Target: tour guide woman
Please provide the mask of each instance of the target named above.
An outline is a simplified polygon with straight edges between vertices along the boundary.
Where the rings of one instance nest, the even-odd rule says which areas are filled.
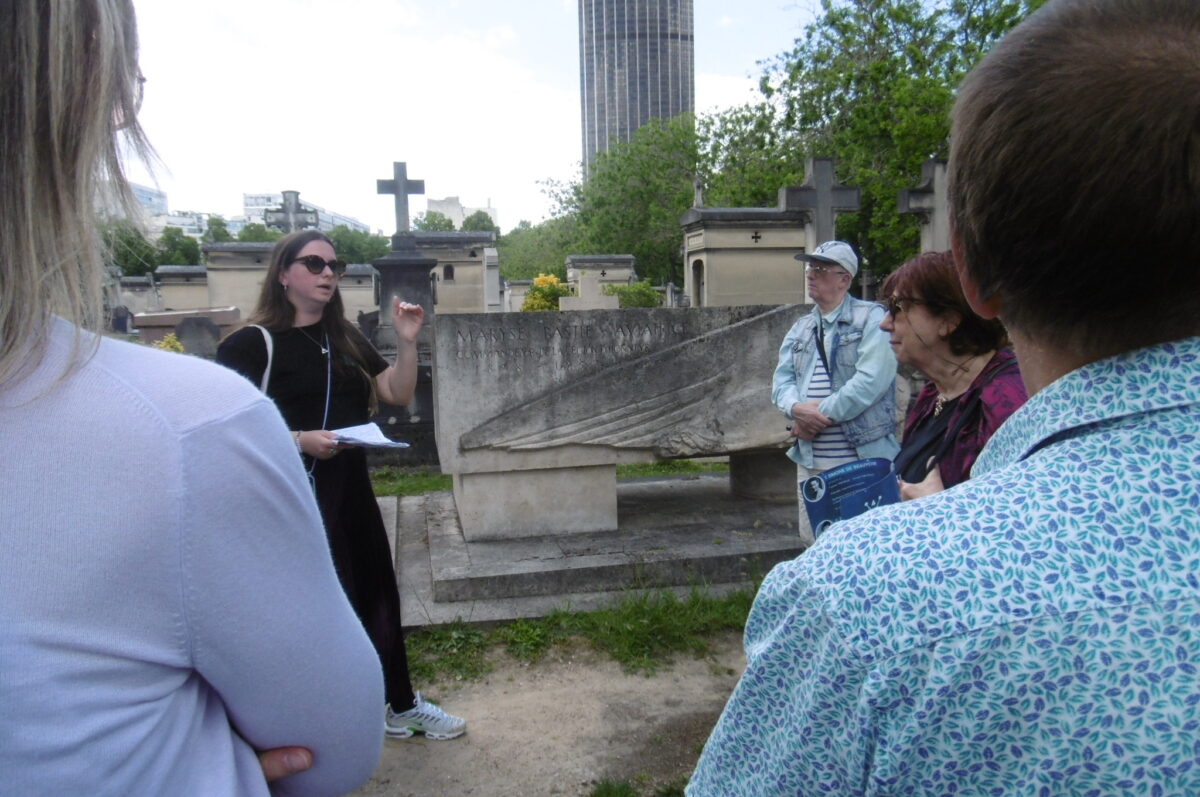
[[[934,493],[966,480],[978,455],[993,433],[1028,398],[1013,353],[1007,349],[1007,332],[997,319],[985,320],[973,312],[964,297],[950,252],[924,252],[903,265],[885,279],[881,294],[889,311],[879,325],[890,337],[891,346],[898,362],[915,368],[929,378],[907,416],[901,448],[894,461],[901,481],[901,497],[906,500]]]
[[[338,578],[380,656],[386,685],[386,734],[402,739],[418,731],[433,739],[451,739],[463,734],[465,722],[428,702],[412,690],[401,626],[399,595],[385,528],[370,481],[363,449],[337,445],[333,429],[367,423],[376,397],[390,405],[404,405],[412,398],[417,372],[416,338],[423,320],[423,308],[392,299],[392,323],[396,333],[397,359],[390,367],[359,331],[345,319],[338,282],[345,270],[328,236],[309,229],[285,236],[275,244],[258,304],[247,325],[229,336],[219,348],[216,360],[244,375],[275,401],[293,435],[316,494]]]

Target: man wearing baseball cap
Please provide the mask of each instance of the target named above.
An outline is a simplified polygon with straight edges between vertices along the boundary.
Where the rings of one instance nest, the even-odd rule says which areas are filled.
[[[795,258],[806,263],[807,290],[815,308],[797,321],[784,338],[773,380],[772,401],[791,421],[791,435],[795,439],[787,454],[797,464],[798,488],[813,474],[859,459],[874,457],[892,459],[900,449],[895,437],[895,380],[897,365],[886,335],[879,327],[885,311],[880,305],[850,297],[847,292],[858,269],[858,259],[851,245],[837,240],[824,242],[811,253],[796,254]],[[811,543],[814,537],[800,496],[799,526],[801,536]]]

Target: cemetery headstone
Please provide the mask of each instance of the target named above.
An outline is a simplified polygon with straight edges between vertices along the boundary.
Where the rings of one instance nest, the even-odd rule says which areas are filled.
[[[570,255],[566,260],[567,281],[575,295],[559,298],[559,308],[563,310],[619,309],[619,298],[615,295],[604,295],[603,290],[605,285],[627,285],[636,280],[635,259],[631,254],[617,255]]]
[[[225,336],[240,324],[240,311],[235,307],[220,307],[194,310],[174,311],[164,311],[135,314],[133,320],[140,341],[144,344],[152,344],[160,340],[170,333],[175,332],[178,325],[185,319],[195,317],[204,317],[212,321],[218,328],[220,337]]]
[[[394,179],[377,181],[377,192],[395,194],[396,232],[392,237],[392,251],[372,263],[379,275],[379,323],[372,343],[386,355],[394,354],[396,347],[395,335],[391,325],[393,296],[423,307],[425,319],[417,341],[418,375],[413,398],[405,408],[381,404],[374,419],[390,438],[410,443],[410,447],[394,457],[406,464],[436,464],[438,459],[434,430],[432,391],[431,325],[434,313],[434,300],[430,272],[438,261],[418,251],[413,233],[409,231],[408,194],[424,194],[424,180],[408,180],[405,162],[394,162]]]
[[[222,335],[220,327],[208,317],[202,316],[191,316],[182,319],[175,327],[175,333],[186,353],[209,359],[215,359],[218,344]]]

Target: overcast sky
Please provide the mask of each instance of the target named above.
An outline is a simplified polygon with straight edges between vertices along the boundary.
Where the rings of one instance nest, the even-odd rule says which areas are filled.
[[[241,215],[242,193],[274,193],[293,188],[305,200],[358,219],[389,236],[395,227],[392,198],[376,194],[376,179],[390,177],[392,161],[407,161],[409,177],[424,180],[427,197],[458,196],[465,207],[494,205],[504,232],[521,220],[542,221],[551,209],[540,182],[573,179],[581,161],[577,0],[355,0],[136,0],[146,92],[140,118],[164,165],[156,175],[172,209]],[[815,0],[694,0],[696,109],[702,112],[750,101],[762,62],[788,50],[811,15]],[[423,198],[410,199],[412,214],[425,210]],[[136,166],[129,173],[136,182],[151,183]]]

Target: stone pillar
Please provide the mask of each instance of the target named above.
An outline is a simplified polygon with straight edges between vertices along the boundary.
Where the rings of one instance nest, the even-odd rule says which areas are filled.
[[[411,448],[403,451],[399,458],[406,464],[435,464],[439,462],[434,432],[431,347],[434,300],[429,273],[437,264],[437,260],[423,255],[417,250],[411,233],[401,232],[392,237],[393,250],[373,263],[380,276],[380,319],[373,343],[386,357],[393,358],[396,348],[395,334],[391,324],[391,307],[393,295],[409,303],[421,305],[425,312],[424,323],[417,339],[418,373],[414,397],[407,407],[399,407],[380,403],[375,420],[390,438],[410,443]]]

